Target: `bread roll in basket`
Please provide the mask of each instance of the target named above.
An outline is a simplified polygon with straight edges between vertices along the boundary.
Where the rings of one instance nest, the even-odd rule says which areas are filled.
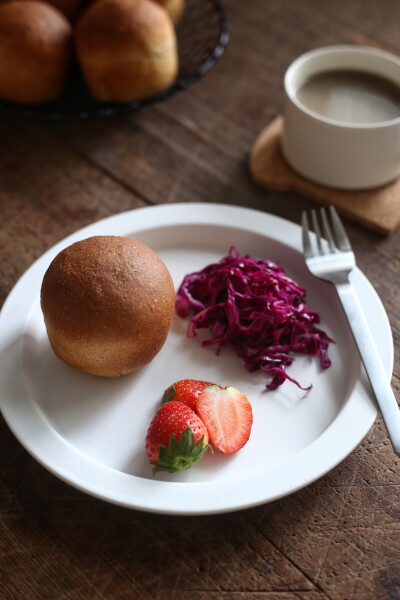
[[[99,0],[89,7],[77,23],[75,34],[75,45],[76,53],[84,78],[92,96],[98,101],[107,102],[128,102],[145,99],[165,90],[175,81],[178,71],[178,56],[176,36],[173,23],[166,10],[152,0]]]
[[[63,14],[53,6],[44,2],[29,0],[12,0],[0,5],[0,98],[9,102],[34,104],[52,101],[60,95],[66,83],[72,58],[72,26]]]

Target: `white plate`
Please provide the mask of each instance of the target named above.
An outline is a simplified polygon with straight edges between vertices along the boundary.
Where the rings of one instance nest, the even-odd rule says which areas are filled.
[[[335,292],[331,286],[312,277],[306,270],[300,248],[300,229],[297,225],[258,211],[221,205],[195,204],[176,204],[135,210],[100,221],[70,236],[45,253],[23,276],[9,295],[0,316],[0,392],[2,413],[13,433],[33,457],[58,477],[81,490],[115,504],[152,512],[176,514],[200,514],[224,512],[245,508],[277,499],[305,486],[330,470],[350,453],[370,429],[377,412],[350,333]],[[75,371],[56,358],[48,343],[39,301],[42,278],[50,262],[59,251],[73,242],[90,236],[105,234],[129,236],[147,243],[163,258],[177,286],[185,274],[199,269],[225,255],[232,243],[242,252],[279,262],[288,274],[306,287],[308,307],[321,312],[322,326],[337,342],[330,347],[331,368],[322,372],[315,358],[298,356],[288,372],[305,385],[314,384],[308,395],[289,382],[274,392],[265,392],[265,376],[260,373],[248,373],[239,359],[228,350],[217,357],[214,348],[202,348],[198,340],[186,339],[187,322],[176,316],[166,343],[155,359],[144,369],[116,380],[99,378]],[[211,380],[222,385],[235,385],[248,396],[253,406],[254,422],[251,438],[242,450],[231,456],[208,453],[193,469],[177,474],[159,474],[154,478],[144,450],[146,430],[159,404],[163,390],[174,381],[186,377]],[[376,339],[388,376],[393,367],[393,343],[387,316],[377,295],[363,274],[355,269],[353,280]]]

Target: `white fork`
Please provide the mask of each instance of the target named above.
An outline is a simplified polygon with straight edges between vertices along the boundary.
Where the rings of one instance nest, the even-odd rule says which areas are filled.
[[[309,271],[318,278],[324,279],[334,284],[346,315],[368,377],[373,390],[395,452],[400,456],[400,411],[386,374],[374,340],[355,289],[349,279],[349,275],[355,265],[355,257],[341,221],[333,206],[329,207],[331,226],[325,209],[320,210],[320,221],[315,210],[311,211],[311,220],[315,235],[315,244],[310,233],[309,219],[305,211],[302,215],[302,233],[304,256]]]

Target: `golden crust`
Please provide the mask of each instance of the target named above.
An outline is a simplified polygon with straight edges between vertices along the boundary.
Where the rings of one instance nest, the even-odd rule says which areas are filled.
[[[167,268],[158,256],[147,246],[135,240],[114,236],[96,236],[73,244],[57,255],[44,276],[41,293],[41,305],[50,342],[56,354],[63,360],[75,368],[98,375],[114,377],[140,368],[152,360],[164,343],[170,327],[175,301],[174,285]]]
[[[178,59],[176,37],[173,24],[166,11],[151,0],[100,0],[88,8],[78,22],[75,33],[75,49],[86,82],[94,98],[100,101],[128,102],[142,99],[162,91],[169,87],[175,79],[178,71]]]
[[[72,57],[72,27],[66,18],[54,7],[43,2],[28,0],[14,0],[0,6],[0,98],[14,102],[29,103],[47,102],[54,99],[61,93],[67,77]]]
[[[101,54],[108,54],[108,46],[112,43],[113,50],[125,52],[135,48],[141,50],[161,41],[171,35],[171,23],[162,10],[150,0],[98,0],[87,9],[77,25],[76,32],[76,44],[81,52],[97,52]]]
[[[178,23],[181,17],[185,7],[185,0],[153,0],[164,8],[168,13],[175,25]]]

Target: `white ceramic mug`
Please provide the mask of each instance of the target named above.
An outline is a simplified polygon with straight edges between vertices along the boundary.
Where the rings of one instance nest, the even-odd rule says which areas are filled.
[[[298,90],[310,78],[318,74],[331,71],[349,70],[378,75],[398,86],[400,95],[400,59],[395,55],[369,47],[353,45],[340,45],[316,49],[297,58],[289,67],[284,78],[285,99],[284,104],[284,123],[281,145],[284,156],[290,165],[301,175],[310,180],[328,187],[351,190],[373,188],[389,183],[400,176],[400,116],[392,119],[370,123],[356,123],[344,122],[323,116],[305,106],[297,97]]]

